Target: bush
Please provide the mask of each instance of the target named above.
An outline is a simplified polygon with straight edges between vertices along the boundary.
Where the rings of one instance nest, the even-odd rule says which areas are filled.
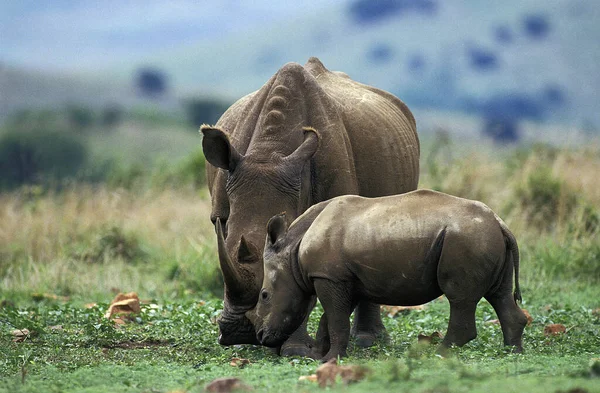
[[[576,194],[562,181],[554,176],[549,167],[542,166],[528,175],[524,184],[518,186],[516,190],[516,197],[522,209],[535,226],[542,229],[551,229],[552,226],[561,222],[573,211],[577,201]]]
[[[117,105],[112,105],[104,108],[102,112],[100,122],[101,120],[101,125],[107,128],[113,128],[119,125],[123,121],[124,113],[123,108]]]
[[[159,97],[166,93],[167,89],[167,76],[163,71],[153,68],[147,67],[149,68],[143,68],[138,71],[135,82],[138,90],[142,95],[152,98]]]
[[[26,184],[39,183],[48,184],[75,176],[87,161],[87,148],[81,139],[77,136],[63,132],[34,130],[35,131],[9,131],[0,138],[0,188],[14,188]]]
[[[73,257],[93,263],[101,262],[112,259],[121,259],[127,262],[131,262],[139,259],[147,255],[142,249],[138,240],[133,234],[125,233],[122,228],[115,226],[109,226],[102,229],[92,237],[91,241],[83,241],[72,253]]]
[[[203,124],[215,124],[221,116],[228,108],[229,104],[225,102],[213,99],[193,98],[195,99],[188,99],[183,102],[188,120],[192,126],[196,129]]]
[[[94,111],[90,109],[82,106],[73,105],[67,107],[66,110],[68,121],[72,128],[79,131],[84,130],[89,128],[93,125],[95,120],[95,116]]]

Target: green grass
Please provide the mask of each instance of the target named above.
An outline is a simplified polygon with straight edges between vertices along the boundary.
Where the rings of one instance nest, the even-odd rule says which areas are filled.
[[[299,376],[313,374],[319,363],[310,359],[278,357],[266,348],[251,346],[221,347],[216,343],[217,329],[215,319],[222,308],[222,301],[210,296],[201,302],[198,295],[159,301],[149,299],[142,307],[142,313],[124,327],[117,327],[103,316],[109,304],[101,302],[92,308],[84,308],[83,299],[65,301],[28,297],[23,294],[13,302],[5,301],[0,312],[0,392],[103,392],[107,391],[136,392],[202,391],[207,383],[218,377],[236,376],[259,391],[306,391],[319,390],[316,384],[298,380]],[[446,300],[433,301],[425,310],[401,313],[395,317],[383,316],[389,335],[389,341],[368,349],[351,348],[343,364],[365,364],[371,371],[366,380],[348,387],[348,391],[480,392],[543,392],[584,388],[591,392],[600,391],[600,379],[591,377],[590,360],[600,357],[600,315],[593,311],[600,306],[600,288],[575,282],[550,281],[542,290],[530,291],[527,279],[523,284],[525,301],[523,305],[534,317],[533,323],[526,328],[524,340],[525,354],[517,355],[504,351],[500,326],[487,322],[496,318],[490,305],[482,300],[477,311],[478,338],[462,348],[453,350],[452,356],[444,359],[435,354],[435,347],[416,344],[418,333],[445,332],[449,312]],[[555,337],[545,337],[543,327],[551,323],[563,323],[568,333]],[[12,330],[26,328],[33,332],[24,342],[12,343]],[[251,363],[242,369],[228,365],[233,357],[248,358]],[[316,327],[318,310],[311,319],[311,330]]]
[[[202,184],[203,157],[197,153],[199,137],[181,127],[170,134],[164,125],[131,120],[107,135],[89,135],[93,156],[122,158],[122,173],[114,173],[114,184],[75,184],[55,192],[32,186],[0,194],[0,392],[199,392],[216,377],[237,376],[257,391],[288,392],[322,391],[315,383],[297,380],[300,376],[313,374],[320,363],[309,359],[278,357],[266,348],[251,346],[220,347],[217,343],[218,328],[215,321],[222,307],[222,282],[218,269],[214,231],[209,221],[210,199]],[[502,346],[502,335],[491,306],[483,300],[477,310],[478,338],[443,359],[436,355],[435,347],[417,345],[418,334],[445,333],[450,310],[445,300],[431,302],[424,310],[383,317],[390,339],[370,349],[351,348],[343,364],[361,364],[372,370],[364,381],[345,387],[339,383],[332,391],[483,392],[565,392],[578,388],[600,393],[600,370],[592,377],[593,359],[600,358],[600,192],[596,176],[600,171],[599,147],[551,150],[542,146],[512,152],[505,149],[499,157],[473,153],[447,154],[455,148],[444,140],[423,153],[421,187],[435,188],[455,195],[482,200],[501,215],[518,239],[521,252],[521,285],[525,307],[535,320],[524,332],[524,355],[508,354]],[[125,326],[117,327],[103,316],[116,291],[136,291],[144,301],[141,314]],[[554,337],[545,337],[544,326],[554,323],[565,324],[568,333]],[[22,342],[13,342],[13,329],[28,329],[32,333]],[[240,369],[229,364],[233,357],[249,359],[250,364]],[[315,332],[320,309],[311,316],[310,331]],[[172,159],[162,165],[160,154]],[[84,307],[94,301],[96,307]]]

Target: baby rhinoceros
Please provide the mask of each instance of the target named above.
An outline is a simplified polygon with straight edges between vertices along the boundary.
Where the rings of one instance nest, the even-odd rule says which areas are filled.
[[[483,296],[492,304],[498,316],[506,345],[514,346],[515,351],[522,352],[522,335],[527,319],[515,302],[521,299],[518,277],[519,255],[516,240],[503,221],[485,204],[429,190],[420,190],[404,194],[378,198],[342,196],[314,205],[288,227],[284,215],[273,216],[269,221],[264,256],[264,279],[257,306],[246,314],[255,326],[258,341],[267,346],[279,346],[302,323],[312,297],[316,294],[324,309],[318,330],[314,357],[324,360],[346,355],[350,331],[349,317],[358,301],[365,300],[379,304],[411,306],[426,303],[444,294],[450,302],[450,316],[448,328],[440,349],[454,345],[461,346],[476,337],[475,313],[477,304]],[[513,271],[515,278],[515,289],[513,294]]]

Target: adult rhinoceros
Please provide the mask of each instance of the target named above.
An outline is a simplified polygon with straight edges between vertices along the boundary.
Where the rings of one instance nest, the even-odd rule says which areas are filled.
[[[416,189],[419,175],[419,144],[414,117],[404,103],[391,94],[351,80],[346,74],[328,71],[319,60],[313,57],[303,66],[296,63],[287,63],[260,89],[240,99],[225,112],[215,126],[202,126],[202,145],[207,162],[207,178],[212,200],[211,220],[216,225],[220,265],[225,283],[224,309],[218,321],[220,332],[219,341],[222,345],[243,344],[258,344],[253,326],[244,314],[256,305],[263,278],[262,250],[265,244],[266,224],[273,215],[284,212],[292,221],[312,205],[339,195],[350,194],[372,197],[403,193]],[[356,308],[353,332],[361,346],[371,345],[377,334],[384,331],[378,305],[362,303]],[[307,354],[311,343],[304,325],[281,347],[281,354]]]

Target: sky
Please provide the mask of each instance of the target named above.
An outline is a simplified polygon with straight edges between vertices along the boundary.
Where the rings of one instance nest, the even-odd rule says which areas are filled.
[[[292,2],[265,0],[171,0],[167,2],[155,0],[104,0],[100,1],[44,0],[1,0],[0,5],[0,61],[15,65],[48,70],[90,70],[107,67],[118,61],[134,61],[151,53],[204,40],[219,40],[231,35],[277,23],[293,15],[314,12],[344,0],[296,0]]]

